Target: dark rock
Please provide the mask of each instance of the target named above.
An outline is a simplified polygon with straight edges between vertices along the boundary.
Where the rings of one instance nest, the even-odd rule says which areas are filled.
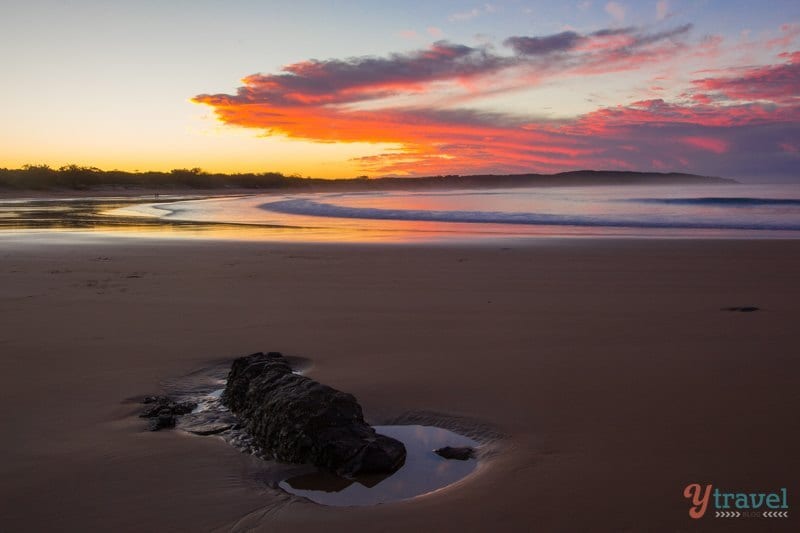
[[[367,488],[373,488],[392,474],[375,474],[363,475],[352,478],[345,478],[324,470],[319,470],[315,472],[296,475],[285,479],[286,483],[295,490],[301,490],[322,491],[330,493],[340,492],[355,483]]]
[[[160,414],[150,418],[148,428],[149,431],[158,431],[162,429],[173,428],[175,427],[176,419],[175,415],[167,414]]]
[[[726,311],[735,312],[752,312],[760,310],[760,308],[752,306],[745,306],[741,307],[731,307],[723,308],[722,310]]]
[[[397,440],[377,434],[364,420],[362,410],[355,397],[292,372],[292,368],[281,354],[275,352],[268,354],[259,353],[234,360],[221,401],[236,415],[261,449],[278,460],[291,463],[309,463],[348,476],[363,473],[391,473],[404,464],[406,452],[404,445]]]
[[[187,431],[194,434],[205,436],[219,434],[232,428],[235,424],[218,422],[210,422],[203,424],[199,424],[184,428]]]
[[[193,402],[177,402],[165,396],[149,396],[144,398],[143,402],[147,407],[141,412],[140,417],[150,419],[150,423],[148,427],[149,431],[157,431],[162,429],[175,427],[176,420],[176,416],[188,414],[198,406]]]
[[[185,415],[180,420],[179,429],[195,434],[205,436],[218,434],[233,428],[237,423],[236,418],[228,412],[220,413],[209,411]]]
[[[330,473],[324,472],[317,472],[295,476],[286,480],[287,484],[294,489],[299,490],[308,490],[317,491],[321,490],[325,492],[332,493],[340,492],[356,482],[355,480],[342,477]]]
[[[475,450],[471,447],[453,447],[447,446],[434,450],[436,454],[446,459],[467,460],[475,456]]]

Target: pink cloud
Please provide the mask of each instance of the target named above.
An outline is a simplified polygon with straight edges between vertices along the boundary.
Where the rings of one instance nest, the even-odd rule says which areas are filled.
[[[800,35],[800,24],[796,23],[791,23],[789,24],[783,24],[780,28],[780,32],[779,36],[768,40],[765,42],[765,46],[770,49],[776,48],[785,49],[791,47]]]
[[[431,26],[426,29],[427,33],[432,37],[439,39],[443,37],[444,33],[442,29],[440,28]]]
[[[683,143],[697,148],[718,154],[722,154],[727,152],[729,148],[728,143],[720,139],[709,137],[700,137],[688,136],[678,139]]]
[[[711,92],[729,100],[748,101],[770,101],[778,103],[788,103],[797,102],[800,84],[800,50],[792,53],[784,53],[780,56],[787,59],[786,63],[746,69],[731,69],[723,76],[705,78],[692,81],[696,88],[707,93]]]
[[[668,0],[658,0],[656,4],[656,15],[658,20],[662,20],[666,18],[669,14],[669,4]]]
[[[612,17],[615,22],[620,23],[624,21],[626,14],[626,10],[622,5],[614,1],[610,1],[605,6],[605,11]]]
[[[440,41],[423,50],[380,57],[302,61],[285,67],[280,73],[249,75],[235,94],[198,94],[193,101],[210,106],[222,123],[313,141],[391,143],[399,147],[385,153],[354,160],[366,171],[385,174],[496,173],[569,170],[579,168],[623,168],[643,170],[686,168],[725,173],[716,169],[745,169],[750,165],[774,162],[777,155],[792,151],[800,134],[800,103],[797,99],[799,52],[783,54],[784,62],[773,65],[708,72],[674,102],[658,98],[598,109],[573,119],[553,120],[457,108],[462,102],[562,77],[581,75],[589,82],[592,75],[637,68],[642,64],[674,57],[676,53],[692,48],[683,41],[691,27],[687,25],[655,33],[642,32],[634,28],[614,28],[586,34],[568,31],[552,35],[513,37],[504,41],[513,54],[499,54],[489,47],[473,47]],[[651,87],[655,92],[665,90],[661,84]],[[402,105],[391,102],[403,96]]]

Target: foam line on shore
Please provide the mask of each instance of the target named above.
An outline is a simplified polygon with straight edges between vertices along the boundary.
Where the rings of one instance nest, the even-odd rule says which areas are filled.
[[[335,218],[414,221],[468,223],[567,226],[647,228],[766,230],[785,230],[796,231],[800,230],[800,225],[792,224],[749,223],[745,224],[694,221],[684,222],[677,220],[649,220],[535,213],[484,211],[403,210],[344,206],[304,199],[291,199],[261,204],[260,209],[285,214]]]

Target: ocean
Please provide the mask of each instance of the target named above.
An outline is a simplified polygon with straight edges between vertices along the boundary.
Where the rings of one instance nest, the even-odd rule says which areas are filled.
[[[174,220],[237,224],[295,230],[298,236],[324,233],[352,241],[366,236],[402,240],[482,239],[503,237],[548,236],[558,237],[583,236],[769,238],[800,238],[800,185],[704,185],[700,186],[615,186],[414,191],[387,191],[287,194],[272,194],[157,203],[125,208],[125,212]]]

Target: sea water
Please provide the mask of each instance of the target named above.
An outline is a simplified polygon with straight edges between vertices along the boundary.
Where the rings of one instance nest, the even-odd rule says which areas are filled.
[[[483,238],[498,236],[631,236],[800,238],[800,185],[735,185],[685,186],[615,186],[414,191],[385,191],[296,194],[273,194],[152,204],[137,208],[140,214],[176,220],[252,225],[279,228],[330,230],[352,237],[360,232],[379,232],[400,237]]]

